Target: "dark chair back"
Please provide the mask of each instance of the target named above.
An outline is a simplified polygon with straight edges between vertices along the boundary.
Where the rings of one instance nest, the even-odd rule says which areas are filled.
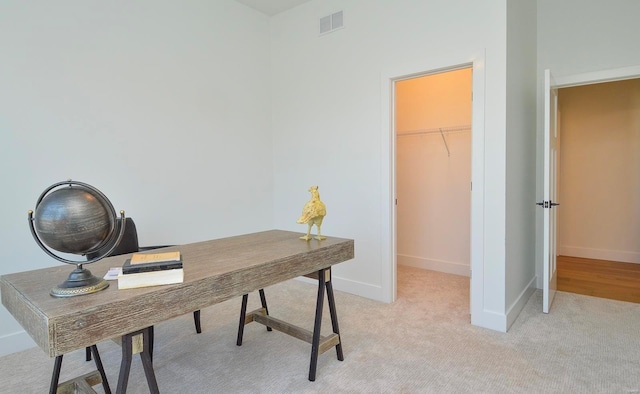
[[[132,218],[126,216],[125,221],[125,228],[123,236],[120,242],[109,256],[112,256],[137,252],[139,251],[139,246],[137,232],[135,224]],[[107,245],[95,252],[86,255],[87,259],[90,260],[95,258],[111,248],[112,243]],[[119,217],[116,222],[115,230],[117,235],[119,233],[122,223],[122,221]]]

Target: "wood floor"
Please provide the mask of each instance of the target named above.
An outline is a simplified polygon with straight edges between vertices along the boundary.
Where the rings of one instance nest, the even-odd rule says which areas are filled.
[[[636,303],[640,303],[640,264],[616,262],[565,256],[557,256],[557,272],[558,278],[557,289],[563,291]]]

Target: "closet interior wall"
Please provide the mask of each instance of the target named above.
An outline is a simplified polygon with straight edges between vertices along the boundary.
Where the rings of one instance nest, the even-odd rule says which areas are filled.
[[[397,264],[468,276],[470,271],[470,209],[471,167],[471,102],[472,70],[468,68],[419,77],[396,82],[395,99],[397,222]]]

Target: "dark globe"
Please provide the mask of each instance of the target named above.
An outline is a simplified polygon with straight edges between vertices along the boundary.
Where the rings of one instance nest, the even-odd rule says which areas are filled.
[[[110,202],[104,194],[94,187],[85,183],[68,180],[51,185],[41,195],[36,204],[35,212],[30,210],[28,219],[31,232],[36,242],[45,253],[57,260],[69,264],[75,264],[76,268],[62,284],[51,289],[50,294],[55,297],[70,297],[92,293],[106,289],[109,285],[107,281],[94,275],[82,265],[93,263],[110,254],[121,240],[124,233],[124,226],[119,226],[120,230],[116,232],[116,222],[125,220],[124,211],[120,211],[120,218],[118,218]],[[94,257],[83,262],[68,259],[55,253],[51,250],[78,255],[86,255],[93,253]]]
[[[76,185],[72,186],[55,190],[45,196],[36,208],[34,215],[34,226],[40,240],[47,246],[57,251],[66,253],[79,254],[83,255],[96,250],[105,245],[112,235],[115,229],[115,217],[111,211],[109,203],[104,200],[90,189]]]

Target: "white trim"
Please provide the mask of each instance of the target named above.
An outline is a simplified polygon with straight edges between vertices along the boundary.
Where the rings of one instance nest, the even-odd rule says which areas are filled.
[[[507,318],[505,314],[493,311],[487,310],[483,310],[482,313],[477,313],[471,316],[471,323],[477,326],[494,330],[500,332],[507,333]]]
[[[640,76],[640,66],[632,66],[628,67],[604,70],[564,76],[555,76],[555,87],[559,88],[584,85],[615,81],[628,79],[639,78]]]
[[[470,267],[468,263],[456,262],[440,260],[408,255],[398,254],[397,257],[397,265],[407,266],[457,275],[469,277],[470,275]]]
[[[337,291],[343,291],[376,301],[385,302],[381,297],[382,292],[380,287],[365,283],[339,277],[332,273],[333,288]],[[305,277],[297,277],[296,280],[313,285],[317,287],[318,283],[317,279]]]
[[[332,280],[334,289],[338,291],[347,291],[347,288],[349,293],[356,294],[362,297],[368,298],[377,301],[384,302],[386,301],[380,297],[383,293],[381,287],[372,285],[371,284],[347,279],[333,275]],[[317,281],[314,282],[317,284]]]
[[[471,160],[472,170],[471,216],[470,261],[471,275],[470,286],[470,308],[472,324],[497,330],[506,330],[506,325],[496,329],[486,316],[489,312],[485,310],[484,296],[485,292],[484,284],[485,256],[485,222],[484,218],[485,210],[485,85],[485,52],[483,51],[475,56],[473,63],[473,77],[472,140],[472,156]]]
[[[515,301],[507,311],[506,316],[507,331],[515,321],[523,309],[533,293],[536,291],[536,287],[537,277],[533,276],[535,277],[530,281],[526,287],[520,294]]]
[[[27,331],[22,330],[17,332],[11,333],[0,337],[0,357],[3,356],[32,348],[37,346],[36,344],[26,332]]]
[[[382,275],[381,284],[383,301],[390,303],[395,302],[397,295],[397,269],[396,220],[395,198],[396,194],[395,171],[395,149],[396,139],[394,133],[395,114],[393,108],[393,97],[395,97],[395,79],[408,74],[401,72],[383,73],[381,80],[381,150],[382,154],[381,161],[381,176],[380,180],[381,194],[381,217],[380,254],[382,261]]]
[[[396,221],[395,198],[396,194],[395,173],[394,97],[395,82],[399,80],[471,67],[473,83],[472,126],[472,168],[471,177],[473,188],[471,195],[471,235],[470,258],[471,269],[473,273],[471,278],[470,309],[473,324],[501,331],[505,331],[505,316],[484,310],[484,182],[485,146],[484,142],[485,132],[485,50],[474,53],[458,53],[435,56],[420,63],[407,66],[381,74],[381,151],[383,155],[381,167],[381,251],[383,270],[382,284],[383,298],[389,302],[394,302],[397,296],[396,281],[397,264],[396,249]]]
[[[583,247],[577,246],[563,246],[559,248],[558,254],[560,255],[593,259],[606,260],[619,262],[636,263],[640,264],[640,253],[633,251],[626,251]]]

